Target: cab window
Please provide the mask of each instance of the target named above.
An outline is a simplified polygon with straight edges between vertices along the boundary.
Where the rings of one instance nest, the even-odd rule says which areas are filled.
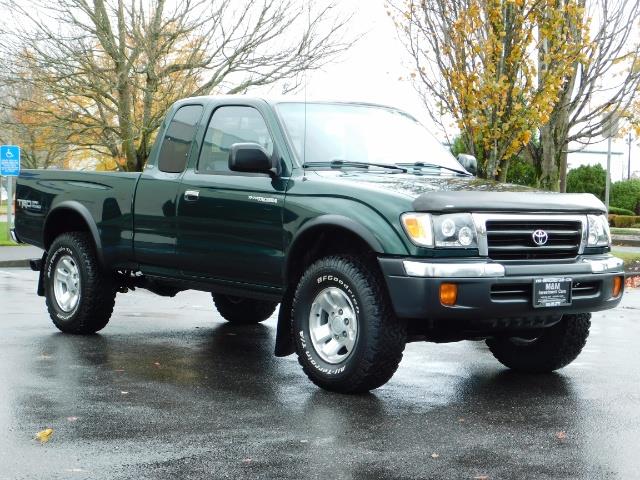
[[[179,108],[173,117],[165,133],[159,155],[158,166],[159,170],[168,173],[179,173],[184,171],[191,148],[198,123],[202,114],[203,108],[201,105],[189,105]]]
[[[198,173],[229,173],[228,162],[230,147],[236,143],[256,143],[262,146],[270,157],[273,153],[273,142],[264,119],[255,108],[243,106],[224,106],[215,110],[210,120],[205,136],[203,145],[198,164]]]

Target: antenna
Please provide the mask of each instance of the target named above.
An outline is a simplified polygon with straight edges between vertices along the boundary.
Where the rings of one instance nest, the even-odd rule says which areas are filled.
[[[304,68],[304,73],[304,120],[303,141],[303,181],[306,177],[306,170],[304,166],[306,163],[306,149],[307,127],[307,72],[308,68]],[[308,23],[307,38],[307,42],[309,42],[310,36],[311,22],[310,17],[311,3],[307,3],[307,15]],[[307,56],[306,60],[308,63],[309,53],[309,43],[307,43]]]

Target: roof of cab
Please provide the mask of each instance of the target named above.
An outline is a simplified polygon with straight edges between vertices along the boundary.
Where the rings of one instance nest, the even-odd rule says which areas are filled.
[[[232,103],[239,101],[254,103],[260,102],[264,102],[272,106],[281,103],[296,103],[319,104],[332,104],[355,105],[386,108],[400,110],[395,107],[374,102],[356,101],[333,100],[327,99],[306,99],[302,97],[293,95],[289,96],[275,96],[273,97],[241,95],[210,95],[204,96],[188,97],[177,101],[176,104],[180,104],[198,101],[205,103],[212,101],[219,101]]]

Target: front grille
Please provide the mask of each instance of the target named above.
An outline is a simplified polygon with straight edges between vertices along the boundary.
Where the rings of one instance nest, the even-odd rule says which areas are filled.
[[[582,222],[578,220],[529,219],[525,220],[501,220],[486,220],[486,226],[489,257],[495,260],[545,260],[568,259],[576,257],[579,251],[582,234]],[[537,230],[544,230],[548,236],[548,240],[545,245],[539,246],[534,243],[533,234]]]

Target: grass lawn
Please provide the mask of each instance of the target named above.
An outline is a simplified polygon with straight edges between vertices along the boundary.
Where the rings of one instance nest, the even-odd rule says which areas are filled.
[[[15,246],[16,244],[12,242],[8,236],[7,227],[7,226],[6,222],[0,222],[0,246]]]
[[[640,276],[640,253],[630,252],[616,251],[614,246],[612,253],[616,256],[620,258],[624,261],[625,265],[625,271],[628,273],[632,273]]]
[[[612,234],[629,235],[635,235],[640,236],[640,229],[632,228],[621,228],[611,227],[610,229]]]

